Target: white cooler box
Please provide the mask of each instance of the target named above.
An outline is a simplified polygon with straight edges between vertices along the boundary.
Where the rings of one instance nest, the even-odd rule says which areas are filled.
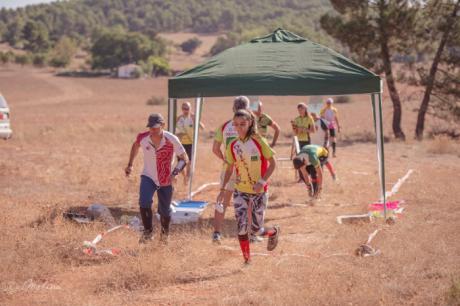
[[[172,214],[171,219],[172,224],[182,224],[194,222],[198,222],[201,215],[207,206],[209,202],[201,201],[195,201],[183,200],[185,201],[175,202],[173,200],[173,204],[171,206],[172,210]],[[159,219],[159,214],[157,214],[157,218]]]

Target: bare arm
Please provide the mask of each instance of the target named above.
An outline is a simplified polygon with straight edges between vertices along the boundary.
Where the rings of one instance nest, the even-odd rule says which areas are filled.
[[[217,203],[221,203],[223,202],[225,191],[226,193],[225,187],[230,179],[231,176],[233,172],[233,164],[227,164],[222,184],[220,187],[221,187],[220,192],[217,198]]]
[[[273,140],[271,146],[272,147],[274,147],[275,146],[280,133],[280,129],[279,125],[275,122],[273,121],[272,125],[271,126],[274,130],[274,135]]]
[[[310,197],[313,197],[313,187],[309,176],[305,166],[303,166],[299,169],[302,175],[303,179],[308,191]]]
[[[178,159],[179,159],[176,165],[171,174],[171,176],[174,180],[174,177],[178,175],[186,166],[187,163],[189,163],[188,157],[186,153],[181,153],[183,154],[178,155]]]
[[[314,169],[316,170],[317,178],[317,191],[315,195],[314,195],[317,199],[320,196],[322,189],[323,176],[323,172],[321,166],[318,166]]]
[[[276,167],[276,159],[273,157],[272,157],[268,160],[269,162],[269,167],[268,167],[266,172],[262,178],[261,179],[265,182],[260,182],[260,181],[253,185],[253,190],[256,192],[260,192],[263,190],[265,183],[270,177],[273,173]]]
[[[140,145],[135,141],[132,146],[131,149],[128,164],[126,168],[125,169],[125,173],[127,177],[129,176],[132,170],[134,160],[138,153]]]
[[[221,160],[225,162],[225,159],[223,154],[220,148],[222,143],[215,140],[214,139],[213,146],[212,150],[215,155]]]
[[[199,127],[204,130],[205,129],[205,125],[200,121],[199,123]],[[195,121],[195,114],[190,115],[192,116],[193,121]]]
[[[314,133],[316,132],[316,128],[313,120],[312,119],[313,124],[311,124],[308,126],[308,130],[306,130],[310,133]]]

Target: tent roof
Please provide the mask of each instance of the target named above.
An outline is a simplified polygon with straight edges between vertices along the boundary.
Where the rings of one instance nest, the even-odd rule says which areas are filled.
[[[251,95],[338,95],[372,93],[380,92],[380,77],[332,50],[319,44],[315,43],[288,31],[279,29],[266,36],[254,39],[249,42],[226,50],[203,63],[170,79],[168,83],[169,98],[213,97],[222,96]]]

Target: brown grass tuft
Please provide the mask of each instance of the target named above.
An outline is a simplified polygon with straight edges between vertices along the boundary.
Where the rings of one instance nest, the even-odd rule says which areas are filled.
[[[447,305],[452,306],[456,306],[460,305],[460,278],[456,278],[458,279],[452,280],[452,284],[448,291],[446,295],[446,299]]]
[[[427,143],[427,150],[429,153],[436,154],[454,154],[458,152],[456,146],[456,141],[446,136],[440,136],[435,138]]]

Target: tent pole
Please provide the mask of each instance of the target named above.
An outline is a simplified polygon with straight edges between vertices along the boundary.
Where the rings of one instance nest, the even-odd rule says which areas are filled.
[[[169,98],[168,101],[168,131],[172,133],[175,133],[176,122],[177,112],[177,99]]]
[[[385,178],[384,155],[384,146],[383,127],[382,102],[381,93],[378,93],[378,105],[374,106],[374,108],[376,111],[376,127],[377,147],[377,151],[379,166],[379,172],[381,188],[381,200],[383,204],[384,210],[384,218],[386,221],[387,217],[386,192],[385,187]]]
[[[374,123],[374,131],[377,139],[377,128],[376,123],[377,125],[376,113],[376,103],[375,94],[371,94],[372,108]]]
[[[188,198],[188,200],[192,200],[192,185],[193,177],[195,170],[196,159],[198,142],[199,130],[199,126],[201,119],[201,111],[203,102],[203,98],[199,97],[197,97],[195,101],[195,114],[194,127],[193,141],[191,162],[190,171]]]

